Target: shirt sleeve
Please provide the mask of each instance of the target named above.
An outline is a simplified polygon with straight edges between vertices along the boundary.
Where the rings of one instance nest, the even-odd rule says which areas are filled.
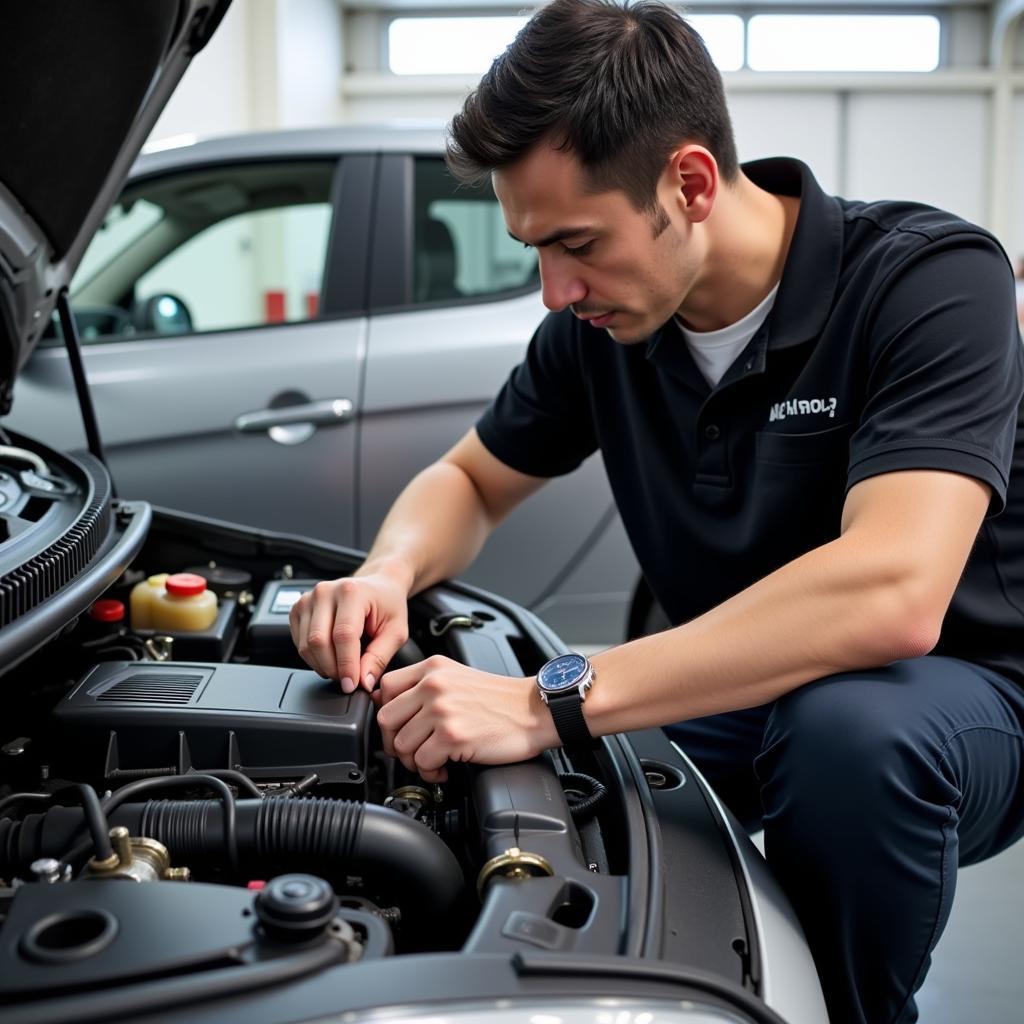
[[[483,443],[494,456],[515,470],[535,476],[551,477],[569,473],[598,448],[580,355],[578,333],[566,312],[547,316],[533,336],[523,362],[514,368],[502,389],[477,423],[476,428]]]
[[[964,234],[926,245],[890,274],[867,319],[866,399],[858,426],[851,439],[847,488],[871,476],[899,470],[930,469],[952,471],[980,479],[992,488],[989,516],[1003,510],[1024,385],[1024,353],[1015,321],[1012,271],[999,246],[985,234]]]

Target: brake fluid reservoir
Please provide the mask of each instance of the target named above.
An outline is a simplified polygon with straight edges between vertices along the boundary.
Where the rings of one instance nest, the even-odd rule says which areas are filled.
[[[130,595],[130,618],[132,630],[153,629],[153,618],[152,607],[155,597],[159,594],[164,592],[165,584],[169,574],[161,573],[149,577],[134,586]]]
[[[163,590],[157,590],[152,599],[152,628],[156,630],[177,631],[203,631],[212,626],[217,616],[217,599],[215,594],[207,588],[206,580],[202,577],[192,573],[178,573],[167,576]]]

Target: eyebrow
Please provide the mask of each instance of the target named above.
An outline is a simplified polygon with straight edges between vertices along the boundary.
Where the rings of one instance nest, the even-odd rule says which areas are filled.
[[[573,227],[565,227],[557,229],[535,243],[526,242],[519,238],[510,231],[507,232],[510,238],[517,242],[537,248],[545,247],[576,236],[598,232],[595,226],[588,225]]]

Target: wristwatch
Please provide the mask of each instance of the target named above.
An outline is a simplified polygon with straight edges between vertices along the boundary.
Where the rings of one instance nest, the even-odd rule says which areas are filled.
[[[593,684],[596,674],[589,660],[577,652],[555,657],[542,666],[537,675],[536,683],[542,699],[548,706],[558,734],[565,748],[591,747],[595,744],[583,714],[582,706],[587,692]]]

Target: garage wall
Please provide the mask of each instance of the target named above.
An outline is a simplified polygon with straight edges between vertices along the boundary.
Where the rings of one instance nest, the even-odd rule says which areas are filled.
[[[836,93],[779,94],[743,92],[729,95],[729,105],[740,159],[744,161],[763,157],[783,155],[797,157],[809,165],[825,191],[840,192],[843,171],[840,165],[842,125],[842,100]]]
[[[1008,245],[1012,257],[1024,259],[1024,94],[1018,94],[1014,103],[1014,115],[1012,181],[1014,182],[1011,207],[1011,228],[1008,234]]]
[[[233,3],[210,42],[189,67],[177,89],[155,126],[151,136],[152,140],[165,140],[188,135],[203,136],[248,129],[250,125],[250,110],[253,85],[249,67],[249,33],[252,7],[244,3]]]
[[[847,178],[844,190],[850,196],[863,199],[890,198],[914,199],[947,209],[971,221],[984,224],[988,217],[987,156],[989,144],[989,99],[987,95],[874,93],[849,97]]]

